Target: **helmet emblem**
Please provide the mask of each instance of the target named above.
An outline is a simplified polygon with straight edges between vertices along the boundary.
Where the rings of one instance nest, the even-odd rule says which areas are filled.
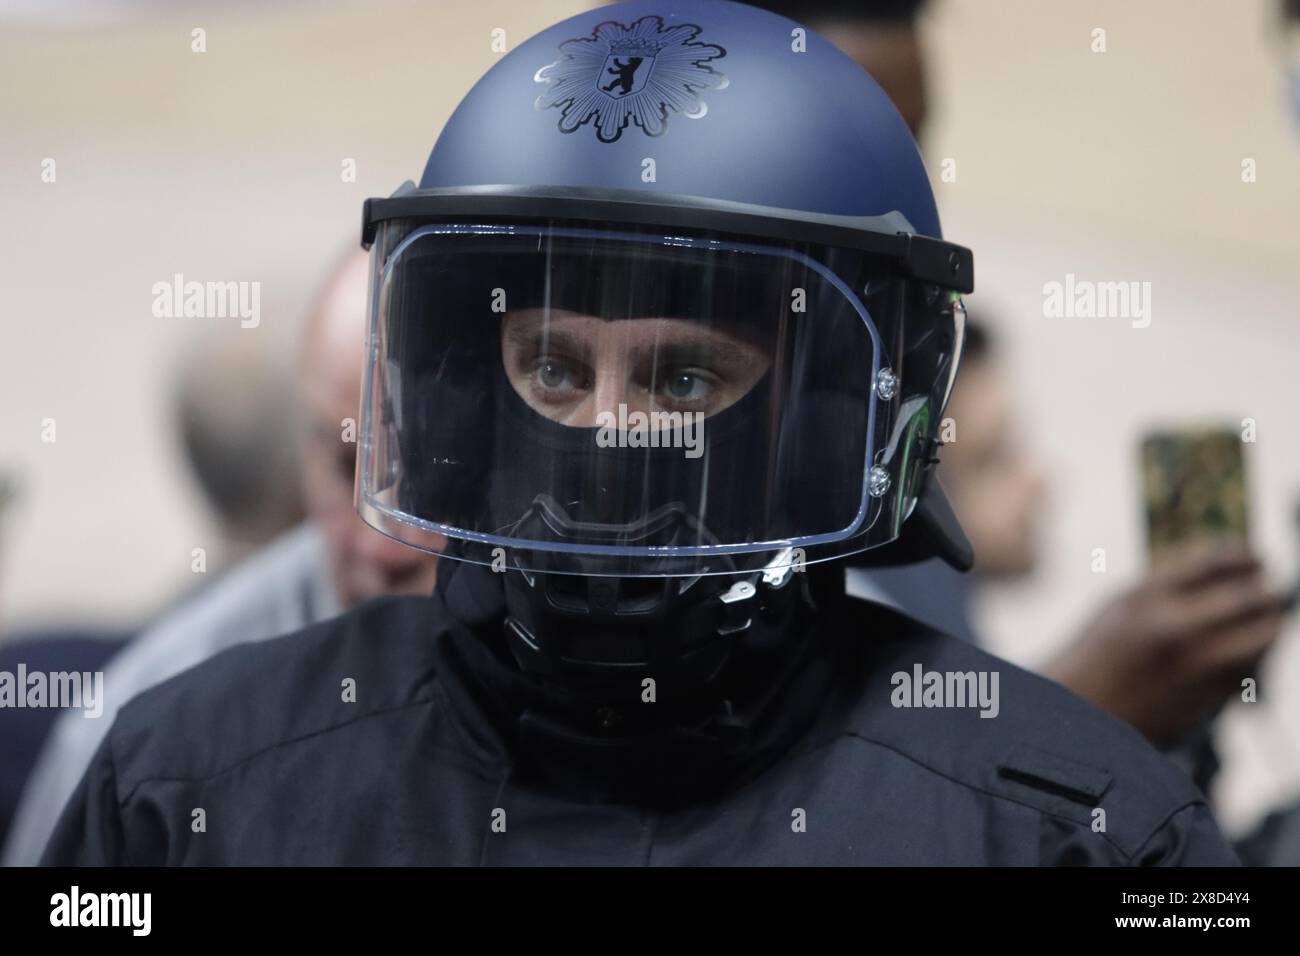
[[[560,45],[561,59],[536,71],[534,81],[549,84],[534,104],[538,110],[560,107],[559,130],[568,134],[593,121],[600,142],[615,143],[631,122],[652,137],[665,133],[669,112],[678,112],[695,120],[707,114],[707,105],[697,95],[702,89],[724,89],[728,83],[726,76],[706,64],[727,54],[718,45],[695,42],[702,28],[693,24],[676,24],[665,29],[661,16],[644,16],[628,26],[610,20],[597,25],[590,36],[570,39]]]

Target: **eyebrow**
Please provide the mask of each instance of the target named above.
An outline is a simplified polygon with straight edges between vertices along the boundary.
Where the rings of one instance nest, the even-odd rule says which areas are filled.
[[[641,358],[646,350],[656,353],[664,353],[698,351],[725,362],[743,365],[753,358],[753,353],[737,343],[734,337],[720,329],[692,328],[685,320],[670,320],[675,323],[667,335],[653,334],[631,338],[629,344]],[[530,319],[520,323],[506,323],[505,338],[512,346],[540,348],[552,346],[579,353],[589,349],[589,337],[571,332],[561,327],[547,326],[543,320]],[[755,343],[745,343],[752,349],[770,358],[770,351]],[[663,322],[663,318],[648,318],[643,320],[633,319],[624,320],[602,319],[603,322],[622,321]]]
[[[505,330],[505,338],[508,344],[522,348],[531,348],[540,351],[542,347],[556,346],[576,352],[582,352],[587,344],[584,337],[570,333],[566,330],[546,327],[536,328],[537,322],[529,322],[525,328],[521,328],[507,324]]]
[[[681,341],[659,342],[652,347],[656,355],[670,357],[681,355],[683,360],[688,359],[693,355],[715,359],[722,363],[744,364],[754,357],[726,339],[712,339],[706,342],[698,341]]]

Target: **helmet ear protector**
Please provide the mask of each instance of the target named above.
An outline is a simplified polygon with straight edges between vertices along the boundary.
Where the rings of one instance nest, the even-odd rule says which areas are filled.
[[[969,249],[916,233],[900,213],[863,217],[800,212],[728,201],[608,188],[471,186],[419,189],[408,183],[390,198],[366,200],[361,244],[371,251],[371,311],[356,500],[363,519],[390,536],[433,551],[446,535],[460,560],[555,575],[693,577],[852,557],[857,563],[904,563],[937,556],[963,571],[971,565],[971,549],[933,475],[940,418],[956,373],[965,326],[960,295],[973,289],[973,260]]]

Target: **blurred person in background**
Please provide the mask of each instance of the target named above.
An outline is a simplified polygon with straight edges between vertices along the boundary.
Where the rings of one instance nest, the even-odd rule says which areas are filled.
[[[1204,788],[1216,767],[1205,724],[1240,687],[1241,678],[1257,673],[1262,657],[1280,635],[1284,598],[1270,591],[1260,562],[1242,550],[1228,549],[1208,555],[1190,555],[1170,568],[1154,572],[1112,599],[1078,629],[1076,638],[1042,667],[1043,673],[1135,727],[1157,745],[1170,751]],[[978,630],[969,623],[971,591],[982,583],[1028,578],[1039,562],[1040,526],[1047,499],[1044,473],[1019,440],[1015,398],[986,326],[971,321],[960,375],[948,409],[956,437],[944,450],[939,475],[975,551],[974,571],[966,578],[932,563],[895,570],[853,572],[867,577],[859,589],[880,588],[880,598],[931,620],[938,614],[956,620],[955,632],[975,638]]]
[[[177,436],[189,470],[216,525],[218,539],[207,558],[209,574],[197,577],[198,583],[167,603],[170,608],[216,583],[223,572],[303,520],[303,511],[298,449],[294,437],[292,364],[280,349],[266,349],[264,336],[204,334],[178,365],[171,399]],[[93,673],[101,670],[140,630],[132,627],[107,630],[92,627],[43,625],[38,629],[6,634],[0,646],[0,672],[16,673],[20,665],[29,673]],[[4,714],[4,747],[0,751],[0,845],[4,844],[23,791],[60,712],[54,707],[8,709]],[[168,610],[149,615],[157,620]]]
[[[179,365],[173,405],[186,462],[217,524],[220,538],[214,559],[221,568],[231,567],[304,519],[299,450],[294,440],[294,385],[291,362],[281,349],[266,349],[264,337],[237,334],[204,334]]]
[[[363,524],[353,508],[355,441],[363,365],[367,282],[366,255],[351,253],[332,273],[304,330],[298,389],[302,492],[310,520],[290,530],[162,617],[125,650],[105,672],[104,716],[92,721],[73,711],[60,716],[25,789],[4,853],[6,865],[35,865],[66,802],[122,704],[140,692],[236,643],[266,639],[302,628],[381,594],[430,594],[435,584],[437,557],[394,542]],[[267,449],[267,463],[278,469],[289,459],[280,449]],[[257,470],[263,458],[233,465],[231,476]],[[250,517],[264,514],[262,508],[252,505],[234,510]],[[224,390],[208,391],[208,400],[220,403]],[[222,413],[212,410],[203,417],[215,423]],[[271,419],[283,415],[283,409],[267,409]]]
[[[1204,789],[1219,765],[1209,741],[1208,724],[1223,703],[1240,689],[1241,678],[1256,673],[1263,656],[1281,634],[1284,599],[1269,590],[1261,563],[1243,550],[1231,550],[1208,556],[1190,556],[1178,566],[1150,576],[1113,599],[1081,627],[1068,647],[1045,665],[1042,672],[1131,725],[1176,759]],[[1017,439],[1016,401],[994,356],[987,326],[970,322],[959,377],[948,408],[960,438],[944,450],[938,474],[975,552],[974,572],[965,576],[938,559],[896,568],[850,569],[849,590],[857,596],[886,603],[954,636],[976,641],[978,632],[971,620],[972,591],[982,582],[1028,577],[1037,563],[1041,516],[1046,503],[1044,474]],[[808,24],[851,56],[879,82],[919,138],[928,110],[924,52],[916,22],[925,0],[882,0],[873,4],[843,0],[753,0],[752,4]]]

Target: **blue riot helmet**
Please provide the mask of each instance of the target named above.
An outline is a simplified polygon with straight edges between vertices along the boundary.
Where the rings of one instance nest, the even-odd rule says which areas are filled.
[[[570,17],[511,50],[473,87],[444,127],[419,182],[365,205],[363,239],[372,256],[372,309],[358,479],[358,509],[375,528],[419,547],[450,539],[445,556],[519,574],[530,589],[546,581],[548,608],[630,615],[639,605],[664,610],[661,593],[727,596],[822,561],[853,556],[901,560],[937,553],[966,564],[970,551],[932,481],[937,431],[960,355],[964,316],[960,295],[973,289],[972,254],[942,239],[933,194],[916,144],[884,92],[859,66],[819,36],[776,14],[727,0],[633,0]]]

